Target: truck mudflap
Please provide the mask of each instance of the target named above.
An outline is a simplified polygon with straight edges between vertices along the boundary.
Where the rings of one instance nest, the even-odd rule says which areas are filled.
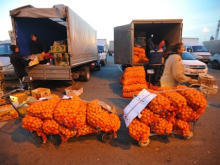
[[[34,66],[28,67],[26,69],[29,75],[33,76],[33,79],[36,80],[72,80],[71,71],[71,67],[69,66],[63,66],[47,65],[39,64]]]

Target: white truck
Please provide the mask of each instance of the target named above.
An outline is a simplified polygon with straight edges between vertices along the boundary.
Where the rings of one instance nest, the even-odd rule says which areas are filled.
[[[109,54],[111,57],[114,52],[114,41],[109,41],[109,44],[108,51]]]
[[[61,55],[61,60],[67,60],[64,62],[68,65],[60,65],[61,63],[57,65],[48,65],[40,64],[27,68],[28,74],[33,76],[33,80],[70,80],[75,79],[81,77],[82,80],[87,81],[90,79],[90,68],[96,66],[100,69],[100,65],[98,63],[97,38],[97,34],[96,30],[92,28],[89,24],[67,6],[63,5],[56,5],[51,8],[36,8],[30,5],[20,7],[10,11],[10,13],[12,24],[12,36],[16,37],[15,41],[19,48],[21,55],[26,56],[31,55],[31,45],[30,47],[31,39],[30,34],[34,34],[42,37],[45,41],[47,46],[46,48],[48,52],[51,50],[51,46],[53,46],[54,41],[65,41],[65,48],[65,53],[59,55]],[[52,47],[56,49],[60,47]],[[65,58],[62,57],[65,54]]]
[[[182,41],[182,43],[185,45],[191,43],[198,43],[199,42],[199,38],[184,38],[183,36]]]
[[[99,54],[100,60],[101,65],[104,66],[106,65],[107,61],[107,55],[108,51],[107,40],[105,39],[97,39],[97,46]]]

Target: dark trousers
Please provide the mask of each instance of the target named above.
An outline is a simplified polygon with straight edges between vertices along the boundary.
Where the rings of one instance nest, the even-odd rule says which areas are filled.
[[[20,73],[16,73],[16,74],[21,81],[22,81],[23,77],[28,76],[27,72],[25,70],[23,71],[18,72]],[[22,82],[23,84],[23,89],[27,90],[28,88],[28,87],[27,83]]]
[[[152,77],[151,78],[150,83],[155,86],[155,84],[156,86],[159,81],[159,77],[161,65],[155,65],[149,64],[148,69],[153,69],[154,70],[154,74],[150,76]],[[147,80],[149,83],[149,78],[150,78],[148,74],[147,75]]]

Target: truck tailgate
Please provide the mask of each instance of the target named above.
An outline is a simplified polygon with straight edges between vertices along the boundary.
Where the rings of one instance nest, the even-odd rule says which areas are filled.
[[[29,75],[33,76],[33,79],[40,80],[70,80],[72,79],[71,74],[71,67],[69,66],[61,66],[47,65],[39,64],[39,65],[28,67],[26,69]]]

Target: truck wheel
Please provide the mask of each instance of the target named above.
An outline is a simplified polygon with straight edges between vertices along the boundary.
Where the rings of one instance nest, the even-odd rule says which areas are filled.
[[[212,67],[213,69],[217,69],[220,68],[220,65],[218,61],[216,60],[215,59],[212,63]]]

